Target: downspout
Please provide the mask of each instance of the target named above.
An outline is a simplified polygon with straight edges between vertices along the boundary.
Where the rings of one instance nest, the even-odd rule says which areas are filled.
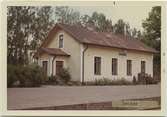
[[[84,85],[84,57],[85,53],[88,48],[88,45],[85,46],[87,47],[83,50],[82,55],[82,85]]]
[[[52,77],[53,75],[53,71],[54,65],[54,61],[56,57],[57,56],[54,56],[52,62]]]

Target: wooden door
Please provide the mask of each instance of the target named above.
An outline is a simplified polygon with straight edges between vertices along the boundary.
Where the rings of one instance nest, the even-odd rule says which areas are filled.
[[[56,61],[56,75],[62,70],[63,66],[63,61]]]
[[[43,61],[42,64],[43,70],[44,68],[44,72],[47,76],[48,63],[47,61]]]

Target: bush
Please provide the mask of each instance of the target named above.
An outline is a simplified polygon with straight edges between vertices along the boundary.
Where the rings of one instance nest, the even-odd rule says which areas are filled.
[[[71,79],[70,73],[69,73],[68,69],[63,68],[56,76],[52,76],[54,75],[48,77],[47,82],[48,84],[55,85],[73,85],[74,83],[70,81]]]
[[[62,80],[66,83],[67,83],[71,80],[71,76],[68,70],[69,69],[62,68],[64,69],[60,69],[62,70],[58,73],[57,77],[60,77],[58,78]]]
[[[120,78],[122,79],[112,80],[111,85],[132,85],[133,83],[132,82],[125,79],[126,78]]]
[[[141,84],[157,84],[158,82],[155,78],[151,77],[152,76],[145,73],[138,73],[138,83]]]
[[[52,75],[53,76],[50,76],[48,77],[46,82],[50,83],[48,84],[53,83],[57,83],[57,77]]]
[[[94,84],[97,85],[110,85],[111,84],[111,80],[107,79],[108,78],[104,78],[102,79],[96,79]]]
[[[96,79],[94,85],[130,85],[133,83],[123,78],[115,80],[112,80],[105,78],[101,79],[96,80],[98,79]]]
[[[7,73],[8,71],[7,76],[7,86],[10,87],[16,82],[18,81],[18,78],[16,74],[17,69],[18,68],[12,65],[8,65],[7,68]]]
[[[18,86],[23,87],[39,87],[46,79],[46,75],[44,73],[43,69],[40,67],[34,64],[26,66],[21,66],[17,65],[17,66],[12,65],[8,65],[7,75],[8,87],[12,87],[14,83],[15,82],[19,81],[19,82]]]
[[[137,80],[135,76],[133,76],[133,84],[137,84]]]
[[[67,85],[72,86],[81,86],[83,84],[81,82],[77,81],[69,81],[67,84]]]

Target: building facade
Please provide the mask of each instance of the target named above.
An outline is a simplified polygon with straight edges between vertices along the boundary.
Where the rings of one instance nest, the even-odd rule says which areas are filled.
[[[118,36],[111,33],[102,33],[91,30],[81,26],[70,26],[62,24],[57,24],[50,32],[47,38],[41,46],[35,56],[38,58],[38,64],[44,68],[48,76],[55,75],[63,68],[68,68],[71,75],[73,81],[87,82],[88,81],[95,81],[95,79],[99,79],[103,78],[114,79],[124,78],[131,81],[135,75],[136,78],[139,72],[144,72],[148,74],[153,75],[153,54],[157,52],[153,49],[147,46],[138,40],[122,36]]]

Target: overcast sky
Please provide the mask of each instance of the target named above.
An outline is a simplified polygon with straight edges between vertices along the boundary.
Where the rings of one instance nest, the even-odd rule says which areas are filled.
[[[71,7],[74,9],[80,12],[81,15],[86,14],[90,15],[95,11],[105,14],[107,18],[111,18],[113,22],[113,25],[118,19],[122,19],[130,24],[130,26],[134,28],[134,27],[140,30],[142,30],[142,20],[146,19],[148,16],[148,14],[151,10],[152,6],[148,5],[150,6],[79,6]]]

